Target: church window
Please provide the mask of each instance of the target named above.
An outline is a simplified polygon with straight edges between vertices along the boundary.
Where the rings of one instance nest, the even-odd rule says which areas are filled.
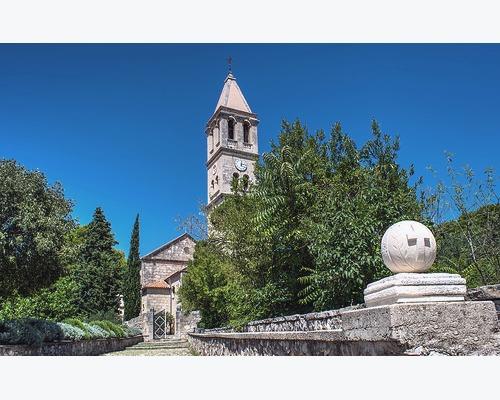
[[[216,145],[217,147],[220,143],[220,122],[218,119],[215,124],[215,126],[214,130],[215,130]]]
[[[214,180],[212,180],[211,183],[211,188],[214,189]]]
[[[218,174],[215,179],[215,182],[218,186],[219,183]]]
[[[228,139],[233,140],[234,140],[234,121],[231,117],[228,121]]]
[[[248,121],[245,121],[243,125],[243,139],[244,143],[249,143],[250,129],[250,125]]]
[[[214,130],[210,131],[209,138],[208,136],[209,144],[210,152],[212,152],[214,148],[214,140],[213,131]]]

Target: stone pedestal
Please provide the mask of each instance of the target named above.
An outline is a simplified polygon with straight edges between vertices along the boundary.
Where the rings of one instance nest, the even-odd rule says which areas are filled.
[[[367,307],[379,306],[383,305],[430,302],[449,302],[464,301],[466,293],[466,283],[464,278],[457,274],[437,273],[400,273],[372,283],[368,285],[364,292],[365,303]]]
[[[347,339],[372,341],[395,340],[407,348],[405,354],[425,354],[472,355],[500,354],[500,339],[497,334],[498,321],[496,315],[494,304],[490,301],[461,301],[459,302],[439,302],[395,304],[349,311],[342,314],[342,321],[343,331]]]

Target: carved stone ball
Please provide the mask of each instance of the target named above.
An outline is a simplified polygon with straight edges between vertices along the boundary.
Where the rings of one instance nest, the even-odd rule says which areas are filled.
[[[396,223],[389,227],[383,236],[381,244],[381,250],[384,263],[393,273],[426,272],[432,265],[436,256],[436,242],[433,234],[426,226],[418,222],[406,220]]]

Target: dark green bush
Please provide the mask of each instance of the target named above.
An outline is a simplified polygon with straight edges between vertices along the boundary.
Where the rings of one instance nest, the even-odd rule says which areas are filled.
[[[0,321],[0,344],[23,344],[27,345],[38,346],[45,342],[57,341],[62,339],[63,335],[62,331],[57,324],[49,321],[35,319],[29,318],[31,319],[10,320]]]

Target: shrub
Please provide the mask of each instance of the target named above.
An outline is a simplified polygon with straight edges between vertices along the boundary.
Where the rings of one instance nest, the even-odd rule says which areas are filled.
[[[126,336],[124,330],[120,325],[113,323],[109,321],[92,321],[91,324],[100,327],[105,330],[110,334],[110,337],[114,337],[121,338]]]
[[[127,337],[130,337],[142,335],[142,330],[134,326],[130,326],[124,325],[123,328]]]
[[[59,326],[55,322],[39,319],[29,318],[24,320],[24,322],[34,329],[38,331],[43,337],[43,342],[50,342],[57,341],[63,339],[63,333]]]
[[[100,339],[107,338],[109,337],[109,333],[100,327],[99,326],[91,325],[90,323],[86,323],[84,322],[83,324],[92,339]]]
[[[85,332],[81,329],[70,324],[62,322],[58,322],[57,324],[61,329],[63,333],[63,339],[68,340],[81,340],[85,338]]]
[[[60,340],[63,338],[63,333],[59,326],[56,323],[49,321],[30,318],[25,319],[0,321],[0,343],[5,344],[16,344],[37,345],[41,345],[42,342],[50,342]]]
[[[74,327],[81,329],[84,333],[84,339],[92,339],[92,336],[83,322],[78,319],[74,318],[68,318],[63,321],[63,322],[73,326]]]
[[[9,320],[5,321],[0,321],[0,344],[16,344],[39,345],[43,342],[44,337],[42,333],[24,321],[20,320]]]

